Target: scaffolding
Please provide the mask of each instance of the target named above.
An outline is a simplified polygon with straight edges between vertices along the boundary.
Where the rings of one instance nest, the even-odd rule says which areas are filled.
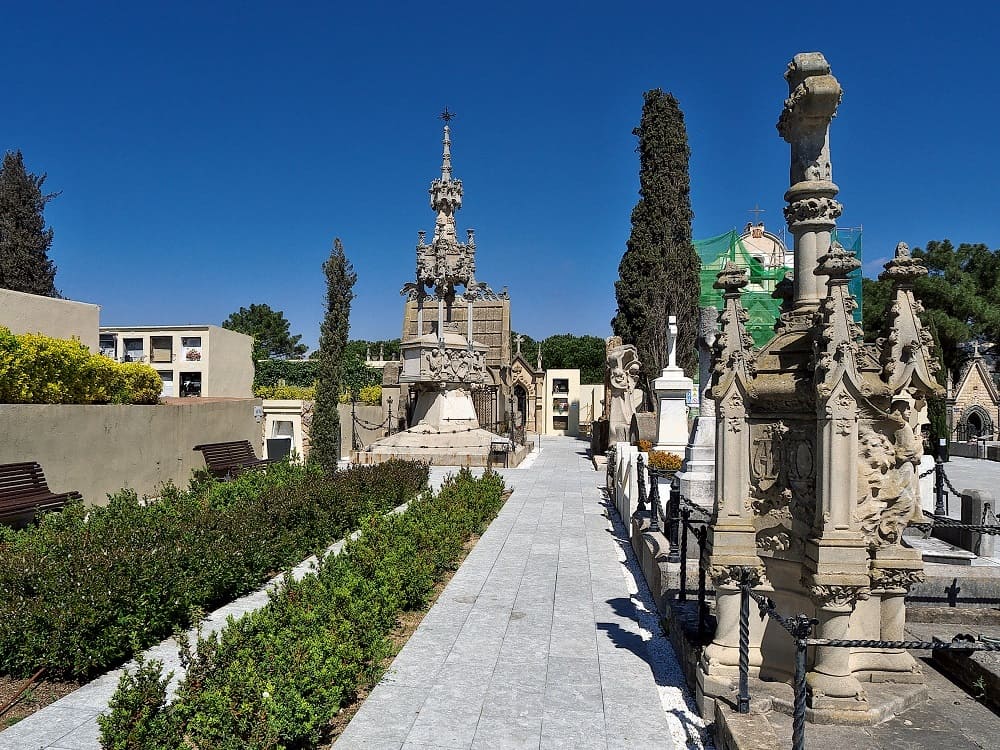
[[[723,234],[693,242],[701,261],[699,306],[722,309],[722,292],[712,287],[719,272],[728,261],[749,271],[749,282],[742,295],[741,301],[749,316],[747,330],[754,340],[756,346],[761,347],[774,336],[774,324],[779,314],[780,300],[772,296],[776,286],[786,275],[792,273],[793,269],[786,265],[769,266],[757,259],[747,248],[742,236],[734,229]],[[862,226],[836,229],[831,240],[839,242],[861,259],[862,245]],[[860,304],[854,314],[856,321],[861,322],[862,276],[860,267],[850,275],[849,289]]]

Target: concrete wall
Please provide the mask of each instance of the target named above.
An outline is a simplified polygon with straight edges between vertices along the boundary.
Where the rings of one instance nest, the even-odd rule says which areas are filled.
[[[63,339],[77,338],[94,353],[98,352],[99,305],[23,293],[0,288],[0,325],[8,328],[14,333],[39,333],[52,337]]]
[[[263,431],[264,439],[277,437],[282,434],[288,434],[290,428],[293,450],[301,457],[308,457],[309,439],[307,423],[311,420],[313,402],[298,400],[264,400],[263,405],[264,414]],[[367,428],[364,423],[380,425],[384,422],[387,413],[383,406],[358,403],[355,407],[355,414],[361,424],[357,428],[357,437],[362,447],[366,447],[385,434],[385,428],[374,430]],[[352,404],[338,404],[341,432],[340,456],[345,459],[350,458],[352,447]],[[303,421],[303,415],[308,415],[307,419]]]
[[[89,504],[105,504],[107,495],[128,486],[142,495],[156,495],[160,484],[169,480],[182,487],[187,485],[193,469],[205,467],[201,453],[191,450],[195,444],[247,439],[254,447],[257,455],[261,455],[261,426],[254,420],[253,407],[261,403],[256,398],[212,402],[192,401],[152,406],[112,405],[0,405],[0,464],[35,460],[41,464],[53,492],[79,490]]]
[[[208,347],[211,363],[205,396],[248,397],[252,395],[253,374],[254,374],[252,358],[253,337],[248,335],[216,326],[208,326]]]

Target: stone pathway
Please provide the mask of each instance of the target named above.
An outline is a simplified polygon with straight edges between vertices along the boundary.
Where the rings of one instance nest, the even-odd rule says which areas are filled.
[[[599,748],[605,750],[676,746],[671,729],[687,744],[698,745],[698,725],[675,684],[659,691],[656,677],[671,672],[679,682],[679,670],[657,669],[656,658],[674,659],[669,649],[650,659],[649,634],[640,624],[644,609],[631,575],[622,565],[622,542],[607,516],[599,486],[605,477],[593,469],[582,440],[548,438],[530,469],[503,472],[515,491],[335,745],[335,750],[394,750]]]
[[[515,469],[500,470],[514,493],[337,742],[337,750],[484,748],[664,748],[700,745],[701,722],[693,712],[670,646],[656,631],[656,617],[644,584],[628,567],[623,525],[608,518],[600,489],[604,476],[591,467],[585,442],[570,438],[543,437],[543,447]],[[96,716],[105,710],[121,674],[116,669],[0,733],[0,750],[99,750]],[[221,628],[229,614],[238,617],[267,603],[263,589],[211,613],[202,630]],[[147,651],[146,657],[163,660],[169,669],[178,669],[176,644],[170,639]],[[434,467],[430,481],[436,488],[453,469]],[[295,570],[301,575],[311,566],[307,560]]]

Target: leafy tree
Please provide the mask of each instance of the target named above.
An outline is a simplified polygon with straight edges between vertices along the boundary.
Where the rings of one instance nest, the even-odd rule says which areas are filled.
[[[53,297],[60,296],[54,285],[56,267],[48,255],[53,237],[53,229],[45,227],[44,208],[58,193],[45,194],[41,191],[47,175],[35,175],[26,171],[20,150],[5,153],[0,173],[0,288]]]
[[[659,89],[646,91],[640,124],[633,132],[639,139],[637,147],[640,163],[640,198],[631,215],[632,231],[619,267],[619,279],[615,284],[618,311],[611,322],[614,332],[627,343],[635,344],[646,376],[655,378],[668,361],[668,315],[676,315],[678,328],[677,363],[690,376],[696,373],[698,363],[695,342],[697,331],[700,261],[692,243],[690,192],[688,164],[690,154],[683,115],[675,98]]]
[[[581,382],[587,384],[603,384],[605,368],[605,340],[599,337],[587,335],[559,334],[548,337],[540,342],[522,333],[524,337],[521,347],[521,351],[526,360],[533,365],[536,361],[539,347],[542,352],[542,366],[547,369],[579,369],[581,373]],[[519,334],[512,330],[512,337]]]
[[[321,326],[319,353],[319,373],[313,419],[310,431],[310,447],[309,460],[330,472],[335,471],[340,455],[340,422],[337,408],[342,387],[343,374],[342,367],[344,350],[348,342],[350,307],[354,297],[353,286],[357,277],[345,255],[340,239],[336,238],[329,259],[322,265],[327,281],[324,321]]]
[[[961,243],[957,248],[948,240],[928,242],[925,249],[914,248],[913,256],[922,259],[928,270],[928,276],[918,279],[914,286],[914,294],[924,307],[923,322],[936,333],[936,339],[947,370],[956,376],[965,357],[963,350],[966,343],[973,339],[1000,342],[1000,254],[986,245]],[[865,303],[863,325],[867,341],[880,335],[887,308],[891,301],[891,282],[863,279],[863,292]]]
[[[222,324],[223,328],[253,336],[255,342],[254,349],[254,360],[274,358],[285,359],[294,359],[301,358],[309,347],[300,343],[301,335],[291,335],[289,322],[281,311],[272,310],[268,304],[251,304],[249,308],[241,307],[238,311],[231,314]]]

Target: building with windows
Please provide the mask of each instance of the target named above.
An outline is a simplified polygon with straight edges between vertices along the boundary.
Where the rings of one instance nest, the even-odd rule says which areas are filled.
[[[99,349],[102,354],[122,362],[135,361],[148,363],[157,370],[163,383],[162,397],[213,397],[252,398],[253,368],[252,357],[253,337],[213,325],[184,325],[179,326],[148,326],[114,327],[102,326],[99,330]]]

